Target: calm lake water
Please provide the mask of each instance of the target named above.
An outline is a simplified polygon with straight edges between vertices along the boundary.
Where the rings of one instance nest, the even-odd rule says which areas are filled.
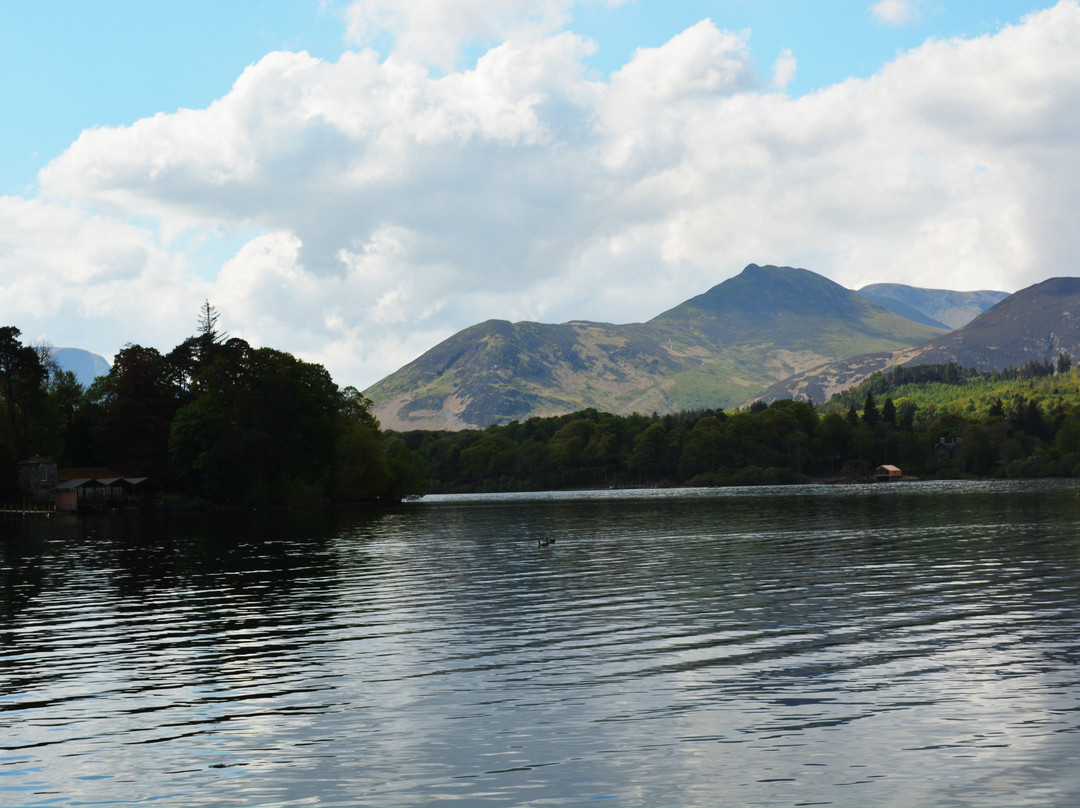
[[[513,805],[716,806],[1059,806],[1080,804],[1080,490],[1073,481],[650,491],[430,498],[388,512],[258,512],[121,519],[0,521],[0,805],[313,806]]]

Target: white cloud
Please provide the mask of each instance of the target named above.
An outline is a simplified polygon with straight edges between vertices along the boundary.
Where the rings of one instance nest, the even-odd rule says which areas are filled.
[[[561,29],[568,3],[463,2],[457,5],[432,2],[405,6],[372,1],[354,7],[354,20],[402,32],[388,57],[360,49],[331,64],[302,53],[272,53],[245,71],[228,94],[206,108],[154,116],[129,126],[89,130],[41,172],[41,200],[5,200],[0,209],[0,300],[15,325],[90,316],[94,339],[135,340],[169,348],[190,332],[199,301],[208,296],[222,313],[222,326],[233,334],[326,363],[340,383],[367,386],[451,333],[486,318],[631,321],[647,318],[735,273],[750,261],[804,265],[849,286],[887,280],[926,286],[1015,289],[1073,269],[1079,239],[1071,219],[1080,199],[1080,6],[1069,0],[989,37],[931,42],[904,55],[867,80],[851,80],[797,99],[779,92],[795,69],[794,56],[785,54],[767,77],[754,69],[747,32],[731,33],[703,20],[659,48],[642,49],[606,82],[591,78],[583,65],[594,43]],[[454,42],[498,39],[471,67],[433,75],[415,51],[435,23],[451,26]],[[188,247],[220,230],[258,233],[208,282],[192,276]],[[51,334],[54,343],[92,344]]]
[[[0,197],[0,308],[5,314],[5,323],[21,328],[24,341],[46,341],[56,346],[83,347],[110,358],[126,342],[173,346],[192,331],[198,302],[207,287],[189,274],[184,256],[170,255],[147,230],[64,206],[13,197]]]
[[[890,25],[901,26],[918,18],[919,11],[915,0],[880,0],[870,7],[870,11],[878,21]]]
[[[775,88],[783,89],[794,79],[797,73],[797,61],[792,52],[788,49],[784,49],[774,63],[774,74],[772,84]]]
[[[354,44],[365,46],[378,41],[380,35],[387,34],[393,38],[393,53],[400,58],[449,70],[454,67],[464,46],[474,42],[487,43],[521,39],[534,40],[560,30],[568,20],[572,0],[408,0],[358,0],[347,9],[348,37]]]

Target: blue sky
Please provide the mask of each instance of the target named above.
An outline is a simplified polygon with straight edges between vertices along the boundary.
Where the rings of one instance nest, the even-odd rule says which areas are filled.
[[[0,1],[0,256],[0,306],[27,337],[112,354],[130,340],[167,350],[191,332],[199,302],[210,297],[230,333],[325,363],[340,383],[365,387],[454,332],[485,318],[630,322],[650,317],[755,263],[803,265],[850,287],[886,280],[934,287],[1015,289],[1074,269],[1077,246],[1071,220],[1078,197],[1080,3],[983,0],[533,0],[336,0],[45,2]]]
[[[6,127],[0,136],[4,157],[0,170],[0,190],[20,193],[33,184],[38,169],[75,140],[84,128],[130,124],[143,117],[184,107],[202,107],[226,93],[243,69],[274,49],[308,50],[327,59],[336,59],[345,45],[341,20],[317,2],[229,2],[142,0],[92,2],[0,0],[0,61],[6,80],[0,86],[0,105],[18,125]]]
[[[0,84],[0,108],[14,125],[0,132],[0,193],[27,193],[33,190],[37,171],[75,140],[84,128],[127,124],[156,113],[202,107],[226,93],[242,70],[273,50],[304,50],[332,62],[348,47],[342,17],[344,5],[308,0],[212,1],[117,0],[89,3],[84,0],[0,1],[0,71],[10,79]],[[970,37],[992,32],[1047,3],[1000,0],[935,1],[916,5],[917,15],[908,24],[887,24],[874,17],[869,3],[840,0],[676,0],[672,2],[633,0],[613,8],[599,2],[575,6],[570,27],[596,41],[598,48],[588,65],[606,74],[626,63],[637,47],[656,47],[704,17],[735,31],[749,31],[753,58],[767,66],[786,48],[795,54],[800,69],[786,91],[796,96],[852,77],[867,77],[902,50],[916,47],[928,38]]]

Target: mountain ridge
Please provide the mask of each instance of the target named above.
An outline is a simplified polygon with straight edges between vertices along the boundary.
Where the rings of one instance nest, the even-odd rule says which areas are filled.
[[[493,424],[592,407],[621,414],[740,406],[772,383],[832,360],[867,352],[908,349],[944,332],[893,313],[809,269],[750,264],[740,273],[643,323],[621,325],[583,321],[555,324],[490,320],[465,328],[364,391],[375,403],[374,412],[384,427],[401,430],[481,428]]]
[[[110,364],[105,358],[84,349],[67,347],[50,348],[50,356],[62,370],[73,372],[80,384],[87,387],[99,376],[108,375],[110,368]]]
[[[982,370],[1003,370],[1010,367],[1020,367],[1030,362],[1054,362],[1061,352],[1080,358],[1080,278],[1060,276],[1037,283],[1008,296],[961,327],[918,346],[887,353],[852,357],[845,361],[827,363],[766,388],[759,398],[765,402],[785,398],[809,398],[819,401],[828,399],[834,393],[860,383],[874,373],[896,365],[955,364]]]
[[[857,291],[860,295],[874,303],[917,322],[954,330],[961,327],[1008,296],[1007,293],[988,290],[966,292],[938,289],[925,289],[892,283],[879,283],[862,287]]]

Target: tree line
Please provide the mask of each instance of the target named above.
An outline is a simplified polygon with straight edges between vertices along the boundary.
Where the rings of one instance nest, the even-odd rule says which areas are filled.
[[[0,498],[16,495],[18,462],[33,455],[51,456],[68,468],[101,469],[126,476],[149,476],[186,502],[303,504],[397,500],[420,493],[534,490],[617,486],[742,485],[869,479],[879,464],[894,464],[916,477],[1080,475],[1080,377],[1068,357],[990,373],[945,365],[890,369],[818,407],[804,401],[759,402],[740,410],[705,409],[662,415],[616,415],[592,409],[476,430],[383,432],[371,411],[372,403],[353,387],[338,388],[325,368],[271,348],[257,348],[217,330],[217,311],[207,301],[199,315],[196,333],[168,352],[129,343],[116,356],[110,372],[86,388],[51,360],[47,346],[23,345],[18,328],[0,326],[0,396],[5,424],[0,437]]]
[[[908,477],[949,478],[968,476],[1080,476],[1080,381],[1064,362],[1056,374],[1053,366],[980,374],[951,365],[899,370],[889,379],[877,373],[867,383],[822,406],[787,399],[731,412],[708,409],[682,413],[622,416],[591,410],[462,432],[414,431],[399,436],[427,464],[431,492],[538,490],[583,487],[692,485],[697,486],[777,484],[818,481],[870,480],[879,464],[898,465]],[[979,408],[972,399],[955,398],[949,405],[919,405],[910,388],[936,384],[967,390],[977,382],[991,393],[1007,382],[1015,386]],[[1016,380],[1054,380],[1060,395],[1020,386]],[[879,394],[891,388],[906,392],[902,398]]]
[[[0,497],[17,495],[17,463],[35,454],[51,457],[67,468],[104,469],[123,476],[151,476],[176,495],[190,502],[303,504],[364,501],[395,501],[425,490],[424,467],[401,438],[384,435],[371,411],[372,403],[353,387],[338,388],[324,367],[271,348],[257,348],[217,330],[217,311],[207,301],[199,314],[197,332],[164,355],[155,348],[129,343],[117,354],[109,373],[85,387],[50,359],[48,347],[23,345],[19,328],[0,327],[0,391],[6,425],[0,450]]]

